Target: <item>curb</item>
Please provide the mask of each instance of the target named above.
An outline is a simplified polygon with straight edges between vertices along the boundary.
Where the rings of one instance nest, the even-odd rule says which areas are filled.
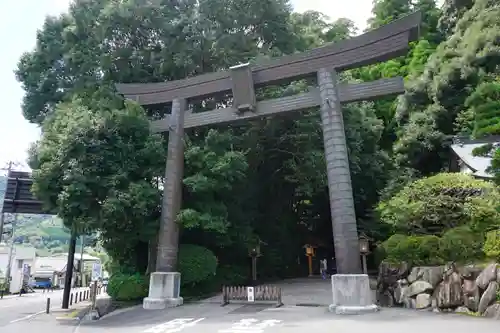
[[[111,317],[134,310],[141,308],[142,308],[142,304],[139,304],[134,306],[118,309],[116,310],[103,315],[98,319],[100,320],[105,319]]]
[[[87,314],[90,310],[91,306],[89,305],[83,308],[73,310],[65,315],[56,317],[57,322],[58,321],[79,321],[83,319]]]

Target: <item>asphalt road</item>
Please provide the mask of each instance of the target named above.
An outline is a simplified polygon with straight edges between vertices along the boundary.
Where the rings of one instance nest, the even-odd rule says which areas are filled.
[[[34,317],[44,313],[45,315],[47,298],[50,298],[51,309],[61,309],[63,290],[57,290],[45,293],[37,290],[37,292],[20,296],[16,295],[12,296],[6,296],[2,299],[0,299],[0,332],[5,332],[5,328],[13,324],[20,322],[28,321]]]
[[[230,305],[222,307],[216,304],[193,304],[173,309],[157,311],[147,311],[139,308],[92,322],[83,322],[79,325],[72,327],[73,331],[59,332],[63,333],[219,333],[302,333],[306,332],[323,333],[339,332],[356,333],[368,332],[373,333],[403,333],[442,332],[467,333],[474,332],[489,333],[498,332],[499,321],[452,314],[442,315],[424,311],[419,312],[414,310],[396,309],[384,309],[378,313],[355,316],[340,316],[330,313],[323,307],[298,307],[294,306],[278,308]]]
[[[43,310],[45,297],[41,294],[20,300],[13,299],[0,301],[0,333],[7,333],[76,333],[282,333],[328,333],[335,332],[358,333],[415,333],[438,332],[469,333],[473,332],[490,333],[498,333],[499,321],[453,314],[438,314],[429,312],[404,309],[384,309],[377,313],[354,316],[340,316],[329,313],[325,307],[311,307],[285,306],[277,309],[269,306],[236,305],[232,304],[224,307],[214,303],[187,304],[178,308],[153,311],[138,307],[121,312],[115,312],[97,321],[56,321],[55,316],[43,314],[33,315]],[[54,300],[60,300],[62,293],[54,292]]]

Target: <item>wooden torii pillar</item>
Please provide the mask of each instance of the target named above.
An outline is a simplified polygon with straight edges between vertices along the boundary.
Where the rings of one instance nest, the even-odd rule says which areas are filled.
[[[169,132],[168,153],[166,166],[162,216],[159,237],[156,272],[151,275],[149,296],[144,301],[144,308],[161,308],[183,304],[179,293],[180,275],[176,271],[179,231],[176,220],[181,204],[184,151],[183,136],[185,129],[269,116],[316,107],[320,107],[328,181],[334,245],[338,274],[332,276],[333,301],[330,309],[338,313],[356,313],[376,310],[369,287],[368,276],[361,274],[361,268],[357,229],[341,104],[399,94],[405,91],[402,78],[393,78],[356,84],[339,84],[337,72],[388,60],[407,53],[409,43],[417,38],[421,15],[417,12],[359,36],[302,53],[286,56],[253,66],[242,64],[225,71],[201,75],[171,82],[143,84],[117,84],[117,90],[126,97],[144,105],[172,103],[172,112],[163,119],[151,122],[152,132]],[[301,79],[316,76],[318,87],[297,95],[256,102],[254,87]],[[199,113],[188,112],[186,104],[189,99],[228,93],[233,93],[233,106]]]

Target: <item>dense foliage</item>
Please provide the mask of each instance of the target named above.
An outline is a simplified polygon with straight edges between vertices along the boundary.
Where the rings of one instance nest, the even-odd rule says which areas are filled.
[[[111,296],[115,301],[131,302],[135,301],[139,301],[148,295],[149,281],[145,277],[138,273],[132,274],[115,273],[110,277],[107,288],[107,294]]]
[[[403,260],[416,264],[435,264],[449,261],[462,262],[469,262],[481,259],[485,256],[494,256],[495,246],[492,236],[500,227],[500,213],[497,209],[500,198],[500,193],[494,184],[463,174],[442,173],[431,177],[420,179],[409,184],[387,201],[382,201],[377,208],[381,221],[391,226],[396,233],[380,246],[387,259],[393,261]],[[483,252],[483,243],[485,247]]]
[[[500,194],[493,184],[462,174],[441,173],[437,175],[412,182],[390,199],[379,204],[378,209],[382,221],[393,226],[396,231],[411,234],[432,234],[441,235],[449,229],[464,225],[468,225],[479,231],[487,231],[500,226],[500,213],[495,209],[500,199]]]
[[[486,241],[485,239],[483,250],[486,256],[491,259],[498,260],[500,261],[500,230],[495,230],[488,232],[486,235]]]
[[[178,270],[182,275],[182,279],[181,283],[184,285],[191,286],[213,277],[216,273],[217,265],[217,259],[209,249],[195,245],[186,244],[179,247],[179,261]]]
[[[246,61],[257,62],[273,57],[301,51],[351,37],[357,29],[347,18],[331,22],[319,12],[294,13],[287,0],[252,1],[240,0],[160,1],[74,0],[68,13],[47,19],[36,37],[36,47],[20,59],[16,74],[26,93],[22,107],[26,120],[42,125],[43,135],[32,151],[31,165],[34,170],[36,194],[63,219],[65,225],[76,233],[98,232],[116,270],[128,276],[152,271],[164,171],[165,138],[148,133],[148,119],[161,117],[168,111],[161,106],[144,109],[115,95],[114,82],[160,82],[215,71]],[[406,79],[406,93],[401,97],[349,104],[343,107],[358,228],[379,242],[388,239],[383,247],[390,252],[416,256],[412,262],[452,259],[460,251],[470,249],[465,256],[478,257],[486,231],[496,228],[498,191],[493,185],[466,176],[443,174],[420,180],[442,171],[450,157],[449,144],[451,135],[487,136],[498,133],[498,85],[500,57],[500,4],[495,0],[446,0],[440,9],[433,0],[376,0],[368,28],[378,27],[417,9],[423,12],[421,38],[412,44],[407,56],[343,73],[343,81],[366,81],[399,75]],[[185,267],[188,282],[198,284],[215,270],[214,257],[219,261],[212,281],[241,283],[248,275],[248,249],[260,242],[263,255],[259,260],[259,278],[291,277],[306,273],[303,244],[315,242],[327,253],[332,250],[332,234],[319,113],[314,109],[282,118],[256,120],[230,128],[196,129],[185,134],[185,170],[183,184],[183,205],[179,218],[182,244],[192,244],[189,257],[181,250],[179,267]],[[313,82],[301,81],[259,90],[259,98],[279,97],[305,90]],[[196,111],[211,109],[224,100],[209,99],[192,104]],[[491,146],[493,158],[492,172],[500,179],[500,150]]]

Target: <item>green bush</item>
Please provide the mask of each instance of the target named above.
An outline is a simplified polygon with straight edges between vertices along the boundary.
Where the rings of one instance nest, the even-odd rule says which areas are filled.
[[[491,231],[486,234],[486,239],[483,246],[483,251],[486,256],[491,259],[498,260],[496,261],[500,260],[500,230],[493,230],[495,231]]]
[[[226,265],[218,267],[216,275],[218,282],[222,285],[241,285],[245,284],[249,280],[250,274],[250,270],[248,266]]]
[[[107,292],[113,300],[118,301],[137,301],[142,299],[148,295],[149,281],[148,277],[139,274],[139,273],[134,274],[114,273],[110,278],[108,283]]]
[[[462,226],[447,230],[441,238],[434,235],[414,236],[409,236],[398,234],[392,236],[388,239],[377,249],[377,253],[383,256],[385,261],[394,262],[398,262],[405,261],[413,265],[438,265],[450,261],[462,263],[472,262],[483,258],[484,256],[482,245],[484,240],[481,232],[474,231],[467,226]]]
[[[408,236],[397,234],[392,236],[381,245],[387,261],[392,262],[398,262],[405,261],[412,265],[430,265],[441,264],[443,261],[439,254],[439,237],[433,235],[415,236]]]
[[[450,261],[462,263],[474,262],[475,260],[482,259],[483,255],[482,246],[484,239],[482,233],[471,230],[471,228],[467,226],[460,226],[446,231],[440,239],[439,248],[440,256],[447,261]]]
[[[464,225],[468,225],[476,231],[490,230],[500,222],[500,212],[496,209],[500,198],[500,194],[495,185],[489,182],[476,179],[471,176],[459,173],[442,173],[437,175],[412,182],[388,200],[382,201],[377,208],[381,221],[390,225],[398,232],[405,234],[433,234],[441,236],[449,229]]]
[[[206,248],[196,245],[186,244],[180,246],[179,251],[178,269],[181,274],[181,284],[184,286],[192,286],[212,278],[215,276],[217,267],[217,259],[213,252]]]

